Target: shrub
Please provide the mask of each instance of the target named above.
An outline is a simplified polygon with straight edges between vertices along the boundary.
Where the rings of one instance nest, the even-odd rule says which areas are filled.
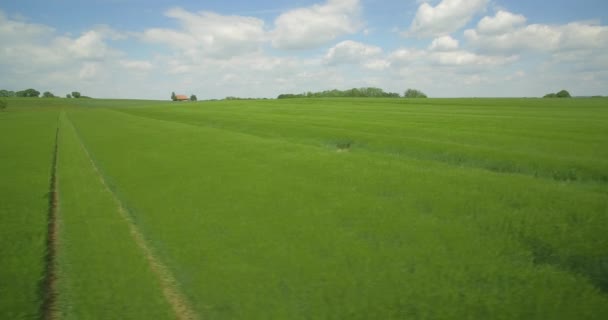
[[[566,90],[562,90],[556,93],[550,93],[545,95],[544,98],[571,98],[571,97],[570,93]]]
[[[407,89],[404,94],[404,98],[427,98],[427,95],[422,92],[422,91],[414,89]]]

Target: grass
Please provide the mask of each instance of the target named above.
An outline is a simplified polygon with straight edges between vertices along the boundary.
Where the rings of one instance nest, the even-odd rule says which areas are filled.
[[[41,287],[45,269],[44,259],[46,248],[47,216],[48,212],[51,166],[57,121],[57,114],[53,112],[19,113],[8,110],[0,113],[0,161],[2,174],[0,180],[0,258],[0,319],[29,319],[37,314],[42,303]]]
[[[162,262],[172,271],[181,289],[201,318],[218,319],[384,319],[493,318],[601,319],[608,311],[608,147],[608,105],[604,99],[423,99],[322,99],[202,102],[185,104],[86,100],[86,106],[72,100],[46,109],[63,108],[60,166],[61,211],[60,308],[74,318],[126,316],[142,320],[155,313],[171,316],[157,286],[116,211],[115,196],[128,208],[130,216]],[[81,148],[85,146],[112,192],[104,189]],[[25,106],[8,112],[21,115],[40,114]]]

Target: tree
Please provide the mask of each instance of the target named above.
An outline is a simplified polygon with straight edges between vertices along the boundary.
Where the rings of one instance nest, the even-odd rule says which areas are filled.
[[[48,91],[46,91],[43,93],[43,97],[46,98],[54,98],[55,96],[55,95]]]
[[[66,94],[66,98],[68,98],[68,99],[73,97],[70,95],[72,94],[67,93],[69,94]]]
[[[2,110],[6,109],[8,104],[7,103],[6,101],[2,100],[0,100],[0,110]]]
[[[15,97],[16,93],[14,91],[10,91],[2,89],[1,91],[0,89],[0,97]]]
[[[562,90],[556,93],[550,93],[545,95],[544,98],[571,98],[571,97],[570,93],[566,90]]]
[[[571,97],[570,93],[566,90],[562,90],[557,93],[556,92],[556,97],[559,98],[571,98]]]
[[[407,89],[404,94],[404,98],[427,98],[427,95],[425,94],[421,91],[414,89]]]
[[[28,89],[16,92],[16,96],[19,97],[38,97],[40,96],[40,92],[34,89],[30,88],[31,89]]]
[[[197,99],[196,95],[192,94],[190,98],[191,101],[197,101]]]
[[[72,91],[72,97],[75,98],[80,98],[81,96],[80,92],[78,92],[74,91],[73,93]]]
[[[172,92],[171,96],[171,100],[173,101],[177,101],[177,98],[175,92]]]

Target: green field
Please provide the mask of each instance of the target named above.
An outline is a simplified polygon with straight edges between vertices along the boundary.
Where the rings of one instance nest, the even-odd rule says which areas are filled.
[[[32,319],[48,312],[44,309],[49,190],[55,144],[57,148],[57,237],[55,303],[58,319],[586,319],[604,319],[608,313],[608,99],[332,99],[242,100],[186,103],[129,100],[10,99],[8,109],[0,113],[0,157],[3,171],[0,183],[0,319]]]

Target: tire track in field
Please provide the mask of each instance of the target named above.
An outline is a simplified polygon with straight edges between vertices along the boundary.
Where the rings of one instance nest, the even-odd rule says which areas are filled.
[[[111,195],[117,207],[119,213],[127,224],[131,235],[136,244],[142,251],[152,271],[158,279],[165,298],[173,310],[177,319],[182,320],[194,320],[200,318],[193,309],[183,293],[179,289],[178,283],[169,269],[155,254],[146,241],[142,233],[134,222],[127,208],[114,192],[111,189],[106,181],[104,176],[94,161],[80,136],[70,119],[66,116],[68,123],[74,130],[77,139],[81,147],[84,151],[98,177],[100,182]]]
[[[59,191],[57,177],[57,171],[59,144],[59,128],[60,114],[57,120],[57,125],[53,153],[51,163],[50,185],[49,192],[48,224],[47,229],[45,265],[46,269],[41,285],[42,302],[40,312],[40,318],[44,320],[53,320],[59,318],[59,311],[56,307],[57,294],[57,264],[56,260],[58,243],[57,243],[59,230],[57,221],[58,219]]]

